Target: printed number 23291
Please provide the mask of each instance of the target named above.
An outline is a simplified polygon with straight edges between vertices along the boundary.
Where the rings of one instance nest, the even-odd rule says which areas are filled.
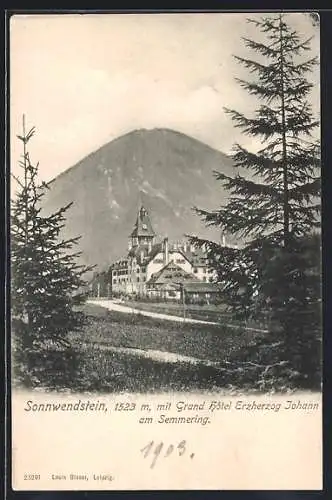
[[[40,474],[36,474],[30,473],[32,474],[25,473],[24,476],[24,480],[40,480]]]

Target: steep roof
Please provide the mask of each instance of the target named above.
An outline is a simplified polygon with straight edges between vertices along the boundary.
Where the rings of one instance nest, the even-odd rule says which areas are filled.
[[[183,270],[180,266],[176,265],[172,260],[159,271],[153,274],[147,284],[177,283],[181,283],[187,281],[193,281],[195,282],[199,280],[193,275]]]
[[[136,257],[138,263],[142,263],[142,258],[141,260],[142,253],[143,251],[143,261],[148,262],[150,262],[158,253],[162,251],[162,243],[158,243],[153,245],[150,251],[149,250],[149,246],[145,244],[146,245],[141,245],[134,247],[131,248],[128,253],[128,258]]]
[[[145,236],[150,237],[154,237],[155,233],[152,227],[151,221],[149,216],[148,213],[144,207],[145,206],[141,206],[140,210],[139,210],[134,228],[131,234],[131,237],[143,237]]]
[[[197,249],[193,252],[189,250],[185,251],[184,249],[180,249],[180,251],[194,267],[207,267],[208,265],[207,258],[205,254],[201,249]]]

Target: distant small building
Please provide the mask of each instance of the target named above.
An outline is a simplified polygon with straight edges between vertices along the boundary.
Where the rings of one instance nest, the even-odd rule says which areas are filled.
[[[103,272],[95,273],[94,274],[89,284],[89,288],[88,292],[90,296],[95,297],[104,297],[111,298],[112,294],[112,276],[110,268],[109,270]]]
[[[220,299],[220,293],[221,289],[219,285],[215,283],[209,282],[188,282],[183,284],[183,292],[185,295],[185,301],[192,304],[199,303],[205,303],[210,304],[217,303]]]

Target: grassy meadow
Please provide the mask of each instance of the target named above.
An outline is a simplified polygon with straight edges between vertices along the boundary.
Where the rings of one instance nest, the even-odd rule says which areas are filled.
[[[257,391],[267,392],[275,387],[276,379],[279,391],[288,390],[290,385],[290,373],[279,358],[278,348],[274,349],[272,341],[266,333],[220,325],[193,324],[159,320],[138,314],[129,314],[112,311],[97,305],[86,304],[83,309],[85,317],[85,323],[81,330],[71,334],[69,340],[72,347],[49,349],[43,353],[32,353],[30,357],[31,371],[14,376],[15,383],[20,386],[59,391],[97,393],[128,392],[209,391],[219,390],[248,392]],[[266,383],[265,376],[268,372],[270,382]]]
[[[215,325],[197,325],[166,321],[145,317],[138,314],[132,315],[110,311],[100,306],[86,304],[83,309],[86,320],[82,329],[70,335],[71,348],[49,350],[42,355],[40,353],[32,354],[33,375],[19,376],[18,384],[28,387],[43,387],[50,390],[93,392],[142,392],[194,390],[210,390],[227,387],[231,383],[227,376],[227,362],[240,350],[254,345],[257,334]],[[186,361],[171,362],[167,360],[153,359],[131,352],[132,348],[144,353],[150,350],[159,352],[161,358],[163,352],[193,358],[195,362]]]

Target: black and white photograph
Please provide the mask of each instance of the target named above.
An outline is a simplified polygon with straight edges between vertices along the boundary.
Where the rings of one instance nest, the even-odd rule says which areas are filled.
[[[287,429],[282,437],[308,459],[296,475],[290,465],[292,450],[284,463],[297,486],[319,483],[320,462],[310,463],[320,454],[322,366],[320,90],[320,18],[315,12],[246,12],[55,14],[13,15],[10,20],[10,269],[12,394],[17,396],[17,435],[13,430],[13,446],[25,427],[62,426],[57,406],[67,414],[104,411],[123,419],[136,418],[140,426],[128,423],[137,439],[141,429],[154,428],[203,428],[215,425],[206,445],[217,436],[219,425],[211,423],[220,410],[258,414],[256,434],[265,414],[278,413],[280,404],[285,414],[304,415],[298,430],[310,437],[304,453]],[[39,478],[40,471],[27,468],[28,458],[21,451],[22,477],[15,476],[17,484],[52,484],[45,489],[68,487],[68,480],[76,488],[120,488],[111,473],[101,487],[92,470],[50,470],[50,477]],[[141,446],[141,459],[154,472],[162,461],[170,468],[198,460],[187,439],[159,444],[156,430]],[[210,482],[185,475],[166,486],[208,488]],[[164,484],[158,475],[146,480],[140,468],[133,484],[156,489]],[[217,452],[211,454],[211,487],[218,485]],[[249,487],[255,465],[245,450],[242,460],[252,469],[242,487]],[[146,416],[138,416],[136,398],[142,399]],[[243,484],[234,480],[230,489],[241,489]],[[47,445],[36,444],[44,453]],[[278,428],[274,440],[284,432]],[[309,457],[313,442],[318,445]],[[33,431],[27,442],[34,443]]]

